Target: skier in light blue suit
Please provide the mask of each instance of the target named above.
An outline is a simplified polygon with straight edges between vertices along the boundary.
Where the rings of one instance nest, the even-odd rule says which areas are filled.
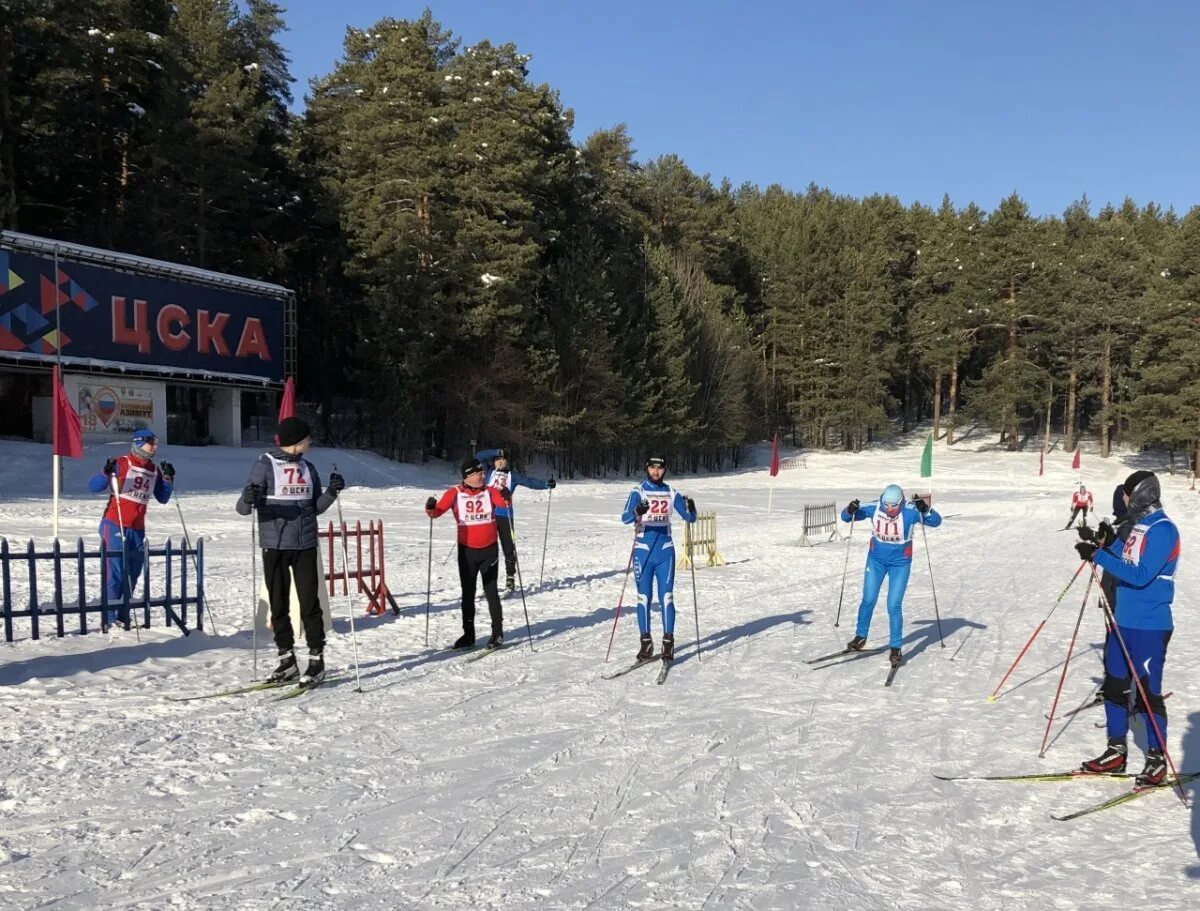
[[[859,609],[855,636],[847,645],[850,650],[861,651],[865,646],[875,605],[885,577],[889,583],[887,606],[889,617],[889,643],[891,664],[896,665],[902,662],[901,650],[903,627],[902,604],[910,573],[913,553],[912,537],[918,524],[934,527],[940,526],[943,518],[918,495],[907,505],[902,488],[893,484],[884,489],[877,503],[861,505],[856,498],[842,512],[842,521],[872,519],[872,533],[864,575],[862,599]]]
[[[535,490],[555,489],[556,480],[551,478],[544,481],[512,471],[509,467],[510,451],[502,448],[482,450],[475,454],[477,460],[486,465],[491,459],[492,467],[488,469],[485,480],[485,486],[503,490],[515,491],[515,487],[522,486]],[[517,559],[513,530],[515,522],[513,509],[509,498],[507,507],[497,507],[495,511],[497,530],[506,565],[506,590],[511,593],[516,589],[514,576]]]
[[[672,661],[673,657],[675,611],[673,597],[675,558],[670,521],[672,508],[687,523],[696,520],[695,502],[663,482],[666,468],[664,459],[653,457],[646,462],[646,478],[630,492],[622,517],[623,524],[638,524],[633,551],[635,577],[638,594],[637,614],[640,634],[640,647],[637,660],[649,660],[654,657],[649,610],[656,581],[663,618],[662,661]]]

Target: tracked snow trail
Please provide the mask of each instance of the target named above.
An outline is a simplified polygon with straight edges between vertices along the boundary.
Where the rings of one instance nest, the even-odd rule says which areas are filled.
[[[0,907],[63,909],[619,909],[969,908],[1014,911],[1152,903],[1167,910],[1193,905],[1200,821],[1167,793],[1070,824],[1048,816],[1116,792],[1115,782],[1026,784],[937,782],[929,770],[1039,771],[1067,768],[1100,746],[1104,735],[1079,718],[1037,759],[1042,727],[1087,579],[1077,583],[994,705],[984,700],[1077,565],[1064,524],[1074,475],[1060,465],[1038,480],[1035,456],[939,448],[935,506],[954,516],[928,535],[946,648],[939,645],[921,536],[906,602],[906,662],[889,690],[883,655],[818,669],[803,660],[838,649],[853,633],[867,533],[855,528],[841,629],[832,628],[846,544],[797,548],[801,503],[871,496],[892,479],[911,487],[921,441],[866,453],[809,456],[807,470],[782,474],[767,518],[765,470],[676,481],[718,518],[725,568],[698,568],[702,656],[696,657],[691,573],[676,574],[678,659],[665,686],[655,685],[653,665],[608,682],[600,676],[627,664],[636,648],[635,593],[627,589],[612,663],[602,663],[631,541],[617,519],[627,482],[563,483],[556,492],[545,585],[538,588],[545,495],[517,493],[518,541],[536,651],[529,651],[520,599],[505,600],[508,649],[477,663],[423,645],[428,523],[419,504],[448,481],[443,471],[392,465],[363,453],[313,453],[323,474],[335,460],[350,483],[342,501],[347,520],[385,519],[389,581],[404,615],[358,619],[363,694],[346,674],[305,698],[271,705],[268,693],[181,704],[163,698],[212,690],[249,678],[249,530],[231,508],[254,451],[174,449],[191,533],[206,537],[208,595],[228,635],[179,637],[160,628],[110,644],[100,635],[18,642],[0,654]],[[1181,768],[1200,768],[1194,577],[1184,563],[1169,670],[1172,747]],[[0,534],[45,537],[46,491],[12,492],[46,447],[0,442]],[[434,524],[432,644],[447,645],[458,632],[458,584],[448,521]],[[1064,695],[1064,708],[1077,706],[1093,689],[1102,621],[1089,607]],[[1196,496],[1167,478],[1165,502],[1189,543],[1200,532]],[[93,534],[100,504],[83,497],[66,501],[63,539]],[[351,657],[342,599],[327,660],[344,671]],[[151,507],[151,538],[178,535],[175,511]],[[1101,502],[1128,467],[1115,462],[1089,481]],[[94,464],[69,466],[66,490],[78,490]],[[872,644],[884,642],[887,609],[876,610]]]

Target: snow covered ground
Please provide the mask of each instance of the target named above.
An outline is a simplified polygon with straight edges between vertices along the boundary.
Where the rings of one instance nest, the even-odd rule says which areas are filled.
[[[271,705],[263,694],[182,704],[163,699],[224,687],[250,677],[250,530],[232,508],[254,450],[168,447],[189,526],[207,541],[208,599],[225,634],[182,636],[159,625],[141,638],[92,635],[5,644],[0,659],[0,909],[821,909],[1195,908],[1200,894],[1200,810],[1186,811],[1169,792],[1066,824],[1049,817],[1121,791],[1114,781],[1035,784],[939,782],[930,772],[1068,769],[1103,746],[1099,712],[1083,713],[1056,735],[1044,761],[1036,753],[1084,586],[1074,587],[995,704],[984,700],[1077,566],[1065,524],[1074,480],[1067,453],[1052,453],[1045,478],[1036,477],[1037,453],[999,453],[974,440],[936,451],[935,506],[952,517],[928,536],[946,646],[939,645],[924,549],[920,541],[906,607],[908,661],[889,690],[883,656],[814,671],[803,660],[837,649],[851,636],[867,536],[855,530],[841,629],[833,628],[846,545],[797,548],[801,503],[874,496],[890,480],[914,487],[922,438],[857,454],[809,454],[806,468],[782,474],[769,518],[765,469],[675,480],[720,520],[720,549],[730,565],[696,571],[702,655],[696,656],[690,574],[677,576],[679,657],[664,687],[647,668],[609,682],[600,676],[628,662],[637,646],[628,592],[611,665],[602,664],[631,542],[618,517],[628,482],[564,482],[555,493],[544,586],[537,585],[547,495],[518,491],[519,540],[536,652],[524,645],[521,600],[505,601],[511,649],[477,663],[424,647],[427,529],[420,503],[452,480],[448,467],[398,466],[364,453],[313,451],[323,476],[335,460],[349,481],[342,500],[347,519],[386,520],[389,582],[405,613],[357,620],[364,694],[345,676],[303,699]],[[1182,527],[1185,548],[1168,673],[1171,747],[1180,768],[1200,769],[1200,651],[1195,620],[1200,581],[1186,554],[1200,534],[1200,500],[1182,478],[1164,478],[1166,506]],[[5,441],[0,444],[0,535],[49,540],[48,447]],[[460,630],[450,519],[434,526],[432,644],[446,646]],[[67,467],[62,539],[94,535],[101,501],[79,492],[113,447],[95,447]],[[1102,618],[1089,606],[1065,691],[1064,709],[1088,699],[1098,678]],[[1084,452],[1084,479],[1106,505],[1113,485],[1149,457],[1100,460]],[[352,654],[342,601],[327,660],[345,670]],[[175,510],[151,504],[151,540],[179,533]],[[872,639],[882,645],[887,611],[879,606]]]

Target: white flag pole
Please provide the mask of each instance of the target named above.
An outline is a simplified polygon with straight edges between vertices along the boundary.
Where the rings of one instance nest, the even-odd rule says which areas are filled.
[[[60,456],[54,453],[53,460],[53,480],[52,484],[53,494],[53,537],[57,542],[59,535],[59,505],[60,483]]]

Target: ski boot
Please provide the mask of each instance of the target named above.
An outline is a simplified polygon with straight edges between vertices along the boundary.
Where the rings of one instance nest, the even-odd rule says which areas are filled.
[[[640,647],[635,660],[642,661],[652,660],[654,656],[652,635],[648,633],[641,635],[640,642]]]
[[[458,650],[472,648],[475,643],[475,633],[473,628],[465,629],[463,635],[456,640],[452,648]]]
[[[891,667],[899,667],[903,662],[903,657],[900,648],[890,648],[889,660]]]
[[[273,673],[267,678],[266,683],[284,683],[299,676],[299,668],[294,653],[291,649],[281,649],[278,653],[280,663]]]
[[[307,687],[314,686],[322,682],[325,676],[325,669],[322,652],[310,650],[307,667],[299,680],[300,687]]]
[[[1162,751],[1155,749],[1149,749],[1146,754],[1144,767],[1141,773],[1136,776],[1135,785],[1139,787],[1149,787],[1161,785],[1167,777],[1168,767]]]
[[[856,636],[847,643],[847,650],[852,651],[862,651],[865,647],[867,641],[866,637]]]
[[[1081,770],[1085,772],[1098,773],[1122,773],[1126,770],[1127,758],[1127,747],[1124,738],[1109,738],[1107,749],[1100,756],[1082,763]],[[1150,758],[1147,754],[1147,763],[1149,767]]]
[[[495,630],[494,629],[485,647],[488,649],[495,649],[503,647],[503,632]]]
[[[673,661],[674,654],[674,639],[673,634],[664,634],[662,641],[661,660],[665,662],[669,662]]]

